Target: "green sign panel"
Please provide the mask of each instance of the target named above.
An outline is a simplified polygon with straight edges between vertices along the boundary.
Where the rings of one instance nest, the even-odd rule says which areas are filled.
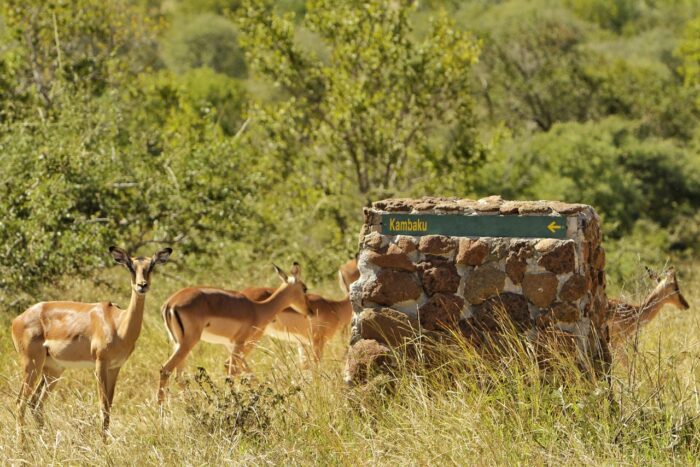
[[[477,237],[551,238],[566,239],[566,218],[557,216],[503,216],[497,215],[475,216],[423,214],[383,214],[381,220],[381,233],[388,235],[406,235],[419,236],[435,234],[450,236]]]

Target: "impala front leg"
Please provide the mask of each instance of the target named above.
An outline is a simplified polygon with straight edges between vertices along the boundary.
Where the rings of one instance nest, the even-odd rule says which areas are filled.
[[[113,370],[108,369],[108,365],[105,361],[98,359],[96,362],[96,367],[95,371],[98,385],[98,392],[100,400],[103,421],[102,434],[103,440],[106,441],[107,433],[109,429],[111,405],[113,398],[116,381],[119,369]]]

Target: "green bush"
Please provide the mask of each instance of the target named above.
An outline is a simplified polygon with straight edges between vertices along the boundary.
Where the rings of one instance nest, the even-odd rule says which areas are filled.
[[[164,41],[162,52],[163,58],[168,67],[178,73],[183,73],[190,69],[207,67],[226,75],[239,78],[247,76],[247,69],[243,54],[238,45],[237,38],[238,34],[234,25],[224,17],[210,13],[203,13],[196,15],[178,18]]]

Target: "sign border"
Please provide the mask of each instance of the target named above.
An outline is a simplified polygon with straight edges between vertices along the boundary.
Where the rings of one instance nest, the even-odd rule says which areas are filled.
[[[544,238],[567,239],[567,216],[517,215],[471,215],[435,214],[382,213],[380,223],[381,233],[385,235],[407,235],[411,236],[440,235],[459,237],[493,237],[516,238]],[[401,222],[402,229],[390,229],[388,225],[397,226],[396,222]]]

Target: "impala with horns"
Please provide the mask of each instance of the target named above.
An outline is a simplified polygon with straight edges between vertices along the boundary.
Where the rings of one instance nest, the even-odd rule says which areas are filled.
[[[53,389],[66,368],[93,368],[97,379],[103,419],[103,438],[109,429],[110,413],[119,371],[133,351],[142,327],[146,292],[150,289],[151,278],[156,265],[166,263],[173,249],[167,248],[159,251],[151,257],[131,257],[125,250],[112,246],[109,250],[114,260],[129,271],[131,278],[131,297],[128,309],[122,310],[111,302],[85,303],[69,301],[43,302],[33,305],[12,321],[12,336],[15,348],[20,354],[22,373],[22,385],[18,399],[18,426],[21,435],[27,405],[33,410],[39,422],[43,422],[42,407],[46,394]]]
[[[666,303],[682,310],[688,309],[690,305],[680,291],[675,270],[672,266],[666,272],[659,275],[648,268],[645,268],[650,278],[658,284],[640,305],[629,304],[615,299],[608,300],[608,312],[609,316],[608,323],[611,343],[614,345],[618,344],[655,318]]]
[[[166,328],[170,338],[174,343],[174,352],[161,369],[158,393],[158,401],[162,403],[165,396],[165,389],[170,375],[175,369],[179,380],[185,365],[187,356],[200,340],[225,346],[230,354],[226,364],[228,376],[232,376],[243,371],[250,371],[245,358],[262,336],[267,325],[284,309],[291,308],[305,317],[310,312],[306,294],[306,287],[301,279],[301,272],[299,264],[295,262],[288,277],[278,266],[273,266],[283,282],[267,300],[255,301],[238,292],[209,287],[198,287],[184,288],[174,294],[163,304],[162,313]]]
[[[337,332],[348,329],[353,315],[352,307],[348,295],[349,287],[359,276],[356,260],[354,259],[343,264],[339,269],[340,289],[347,295],[341,300],[330,300],[316,294],[307,294],[310,311],[307,319],[290,309],[283,310],[266,328],[265,334],[275,338],[297,343],[300,362],[303,368],[308,368],[311,362],[320,363],[325,345]],[[273,293],[274,289],[262,287],[245,289],[241,292],[253,300],[262,300],[267,298]]]

